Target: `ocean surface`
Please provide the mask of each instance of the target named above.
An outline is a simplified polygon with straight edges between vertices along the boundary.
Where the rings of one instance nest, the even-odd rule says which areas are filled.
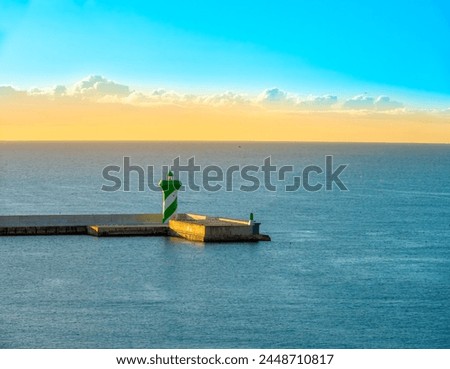
[[[252,192],[240,191],[238,186],[246,182],[235,174],[229,182],[235,189],[214,192],[187,190],[179,193],[179,211],[248,218],[250,211],[261,224],[261,231],[272,236],[272,242],[215,244],[202,244],[167,238],[97,238],[86,236],[0,237],[0,348],[450,348],[450,145],[275,143],[125,143],[0,143],[0,214],[118,213],[161,212],[161,193],[151,190],[139,191],[137,173],[133,173],[129,191],[104,192],[101,187],[112,183],[102,178],[102,169],[109,165],[123,166],[123,157],[129,157],[132,165],[156,166],[155,183],[161,178],[161,166],[169,164],[179,155],[182,165],[192,156],[200,166],[216,165],[224,170],[233,165],[261,165],[269,155],[274,165],[293,165],[297,176],[307,165],[317,165],[325,170],[325,155],[333,155],[333,166],[349,164],[339,176],[349,191],[341,191],[334,185],[332,191],[285,191],[285,184],[291,183],[292,175],[287,175],[285,181],[272,180],[277,184],[276,192],[261,188]],[[324,174],[310,176],[315,181],[324,181]]]

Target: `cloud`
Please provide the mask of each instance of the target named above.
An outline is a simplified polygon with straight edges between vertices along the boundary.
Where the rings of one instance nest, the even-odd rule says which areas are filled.
[[[298,103],[298,98],[294,95],[288,94],[287,92],[275,87],[275,88],[266,89],[259,95],[257,97],[256,101],[261,104],[271,106],[294,106]]]
[[[52,91],[53,95],[58,97],[63,96],[67,94],[67,88],[63,85],[58,85],[54,87]]]
[[[18,96],[26,94],[22,91],[18,90],[11,86],[0,86],[0,97],[4,97],[5,98]]]
[[[163,89],[158,89],[154,90],[151,94],[151,96],[163,97],[163,96],[167,94],[167,91]]]
[[[402,108],[404,106],[402,103],[395,101],[391,100],[390,97],[386,96],[380,96],[375,100],[374,105],[377,110],[389,110]]]
[[[153,103],[154,102],[175,103],[177,103],[185,101],[185,96],[182,94],[177,93],[173,91],[169,91],[162,89],[156,89],[151,93],[149,97]]]
[[[162,105],[174,104],[178,105],[188,103],[201,103],[202,97],[194,95],[188,94],[181,94],[173,91],[169,91],[162,89],[156,89],[149,93],[144,93],[136,91],[132,91],[128,96],[124,97],[116,97],[115,102],[127,103],[135,105],[142,105],[144,106],[151,105],[164,104]],[[101,101],[105,101],[105,99],[101,99]],[[111,102],[113,101],[109,99]]]
[[[387,96],[379,96],[376,98],[364,94],[362,95],[358,95],[349,99],[344,102],[343,107],[345,109],[355,110],[359,109],[366,110],[392,110],[402,108],[403,104],[397,101],[392,100]]]
[[[37,88],[33,88],[29,90],[28,89],[27,94],[30,96],[45,96],[49,94],[48,91],[46,91],[42,89]]]
[[[100,75],[91,75],[74,84],[71,88],[61,85],[57,85],[51,88],[34,88],[27,91],[22,91],[10,86],[0,86],[0,97],[4,100],[8,97],[21,96],[33,99],[46,99],[56,102],[60,99],[86,99],[90,101],[102,103],[128,104],[139,106],[170,105],[184,106],[205,105],[212,107],[243,106],[257,109],[261,107],[278,110],[285,109],[291,111],[324,111],[329,110],[345,112],[374,112],[379,111],[396,113],[407,111],[402,103],[391,99],[388,95],[381,95],[375,98],[366,94],[357,95],[340,103],[336,95],[328,94],[317,96],[311,95],[305,98],[301,98],[297,95],[276,87],[266,89],[256,96],[251,96],[231,91],[202,95],[186,94],[159,88],[149,92],[142,92],[133,90],[129,86],[112,81]],[[438,111],[443,114],[449,114],[442,109]]]
[[[272,89],[267,89],[262,92],[259,96],[259,101],[266,102],[281,102],[285,101],[287,97],[287,92],[283,91],[278,88],[270,88]]]
[[[375,99],[372,97],[368,96],[364,94],[365,95],[358,95],[353,97],[349,99],[344,102],[343,107],[347,109],[373,109]]]
[[[88,97],[93,97],[100,98],[108,96],[115,97],[125,97],[129,96],[132,92],[128,86],[116,83],[101,76],[97,75],[93,75],[86,78],[76,84],[74,90],[76,95]]]
[[[25,92],[27,96],[35,99],[37,98],[53,100],[66,96],[69,96],[69,94],[66,87],[62,85],[58,85],[52,88],[43,88],[45,89],[37,88],[32,88]]]
[[[230,91],[228,92],[201,97],[198,100],[203,103],[216,106],[239,105],[249,104],[250,100],[244,95],[235,93]]]
[[[298,106],[302,108],[311,109],[327,109],[336,104],[338,99],[337,100],[337,96],[331,95],[324,95],[322,96],[310,96],[306,99],[305,100],[301,100],[298,102]]]
[[[128,95],[128,96],[122,99],[124,103],[128,103],[137,105],[141,104],[145,104],[150,102],[150,97],[140,92],[133,91],[133,92]]]
[[[298,95],[290,93],[275,87],[276,88],[266,89],[256,97],[256,103],[258,103],[270,107],[284,107],[298,109],[310,109],[314,110],[323,109],[328,109],[337,103],[337,96],[329,94],[321,96],[309,96],[305,99],[301,99]]]

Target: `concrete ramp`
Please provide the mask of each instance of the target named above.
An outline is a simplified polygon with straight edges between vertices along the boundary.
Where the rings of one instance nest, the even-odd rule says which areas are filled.
[[[125,237],[134,236],[168,236],[169,231],[169,227],[165,224],[156,224],[148,225],[142,224],[140,225],[114,225],[92,226],[87,226],[87,233],[90,235],[100,237],[117,237],[121,236]]]

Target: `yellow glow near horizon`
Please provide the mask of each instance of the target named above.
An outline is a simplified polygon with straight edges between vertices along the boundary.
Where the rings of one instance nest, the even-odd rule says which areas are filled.
[[[5,141],[148,141],[154,140],[195,141],[300,141],[432,143],[450,143],[450,115],[417,113],[394,113],[305,112],[271,111],[246,107],[213,107],[194,104],[182,107],[173,105],[136,106],[124,104],[79,102],[68,100],[64,102],[46,101],[38,99],[32,102],[8,101],[0,101],[0,140]]]

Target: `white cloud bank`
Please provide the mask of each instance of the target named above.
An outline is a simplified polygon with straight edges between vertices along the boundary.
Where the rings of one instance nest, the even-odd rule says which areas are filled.
[[[302,97],[276,87],[266,89],[256,96],[251,96],[230,91],[215,94],[203,95],[183,94],[163,89],[157,89],[149,93],[135,91],[129,86],[115,82],[99,75],[92,75],[76,83],[70,87],[59,85],[49,89],[41,89],[35,88],[27,91],[17,89],[11,86],[0,86],[0,99],[22,96],[35,97],[46,97],[53,100],[60,98],[72,98],[104,103],[119,103],[145,106],[163,104],[173,104],[177,105],[197,104],[215,107],[232,106],[250,106],[259,108],[279,110],[281,109],[307,111],[392,111],[397,112],[406,111],[403,104],[384,95],[375,97],[365,94],[359,95],[340,101],[337,96],[330,94],[319,96],[311,96]]]
[[[295,104],[295,99],[292,97],[288,95],[288,93],[278,88],[270,88],[272,89],[267,89],[262,92],[261,94],[257,96],[257,101],[264,104]]]
[[[343,105],[343,109],[358,110],[392,110],[396,109],[403,108],[403,104],[399,102],[391,100],[389,96],[380,96],[376,98],[369,96],[364,94],[355,96],[345,101]]]
[[[90,76],[75,84],[74,89],[74,94],[89,97],[103,97],[107,96],[120,97],[125,97],[129,96],[132,92],[128,86],[116,83],[103,77],[98,75],[93,75],[95,76]]]
[[[331,95],[315,96],[311,95],[305,98],[301,98],[300,96],[282,90],[278,88],[265,89],[256,99],[256,102],[267,107],[286,107],[309,110],[323,110],[329,109],[337,104],[337,96]]]
[[[337,96],[331,95],[325,95],[321,96],[310,96],[305,99],[298,102],[298,105],[307,109],[329,109],[333,107],[337,106],[338,99]]]
[[[0,86],[0,98],[6,98],[18,96],[25,94],[25,91],[22,91],[18,90],[11,86]]]

